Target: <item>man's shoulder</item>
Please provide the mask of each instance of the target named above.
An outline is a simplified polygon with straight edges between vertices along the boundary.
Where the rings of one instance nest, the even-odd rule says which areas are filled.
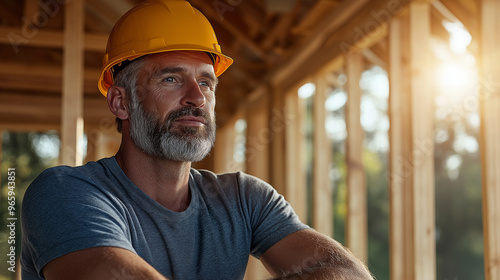
[[[89,161],[83,165],[72,167],[73,166],[62,165],[51,167],[43,171],[38,177],[39,178],[51,177],[66,176],[85,176],[93,172],[103,169],[103,166],[108,164],[108,162],[113,158],[106,158],[96,161]]]
[[[229,172],[223,173],[215,173],[215,172],[203,169],[197,169],[191,168],[191,176],[196,180],[211,180],[220,183],[232,183],[236,182],[238,185],[251,183],[252,185],[257,184],[268,184],[265,181],[255,176],[246,173],[242,171]]]
[[[27,193],[54,192],[60,192],[62,187],[67,191],[74,188],[76,192],[82,184],[92,184],[97,178],[99,173],[105,173],[105,169],[104,165],[107,159],[103,159],[96,162],[89,162],[84,165],[75,167],[67,166],[64,165],[52,167],[45,170],[35,178],[28,188]]]
[[[192,169],[191,174],[196,186],[208,191],[227,193],[232,193],[246,198],[260,196],[275,195],[276,193],[275,189],[267,182],[257,177],[241,171],[224,173],[215,173],[211,171]]]

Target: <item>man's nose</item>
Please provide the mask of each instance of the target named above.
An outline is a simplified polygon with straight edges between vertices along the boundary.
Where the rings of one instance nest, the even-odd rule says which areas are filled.
[[[181,101],[181,104],[185,106],[190,106],[200,108],[204,106],[206,102],[206,98],[197,81],[190,81],[185,90],[185,93]]]

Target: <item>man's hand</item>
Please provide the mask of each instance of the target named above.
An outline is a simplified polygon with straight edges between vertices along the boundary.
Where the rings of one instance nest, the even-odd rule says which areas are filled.
[[[49,280],[65,280],[69,279],[76,280],[90,279],[97,280],[136,280],[134,279],[169,280],[163,276],[144,260],[134,253],[125,249],[113,247],[96,247],[73,252],[55,259],[47,264],[43,269],[44,277]]]
[[[374,279],[368,270],[362,262],[356,258],[339,243],[332,239],[314,230],[301,230],[286,237],[277,243],[262,255],[261,260],[264,265],[276,279],[318,279],[341,280],[351,279],[362,280],[372,280]]]

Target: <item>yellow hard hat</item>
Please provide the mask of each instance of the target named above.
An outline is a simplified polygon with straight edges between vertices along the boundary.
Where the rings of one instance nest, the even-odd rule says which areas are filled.
[[[105,97],[109,88],[113,83],[113,75],[112,70],[113,66],[135,59],[144,55],[169,51],[184,50],[204,51],[210,54],[214,63],[214,69],[216,76],[220,75],[234,62],[231,58],[221,53],[221,49],[213,29],[207,18],[187,1],[183,0],[146,0],[133,8],[120,18],[113,28],[109,37],[98,84],[98,88]]]

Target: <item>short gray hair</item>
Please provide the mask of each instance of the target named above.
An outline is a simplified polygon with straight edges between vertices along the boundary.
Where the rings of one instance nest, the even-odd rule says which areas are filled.
[[[141,57],[136,59],[126,67],[118,73],[114,80],[114,85],[119,86],[124,88],[128,95],[128,108],[135,107],[138,105],[137,90],[137,86],[138,75],[139,71],[144,64],[143,57]],[[118,118],[114,121],[116,122],[117,131],[121,133],[122,131],[122,120]]]

